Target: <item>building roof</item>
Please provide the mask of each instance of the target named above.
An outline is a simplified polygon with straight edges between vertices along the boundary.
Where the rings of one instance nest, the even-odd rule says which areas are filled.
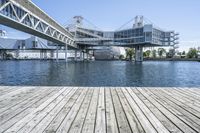
[[[17,45],[19,44],[21,40],[13,39],[4,38],[0,38],[0,49],[8,49],[6,50],[13,49],[17,49],[18,48]]]
[[[39,38],[32,36],[34,37],[29,38],[25,40],[10,39],[8,38],[0,38],[0,49],[9,50],[14,50],[18,49],[18,48],[24,41],[25,45],[25,49],[39,49],[37,50],[41,49],[46,50],[44,49],[48,50],[55,49],[57,48],[54,46],[48,45],[48,41],[47,41],[43,39]],[[32,41],[36,41],[37,42],[37,46],[35,47],[33,47],[32,42]]]

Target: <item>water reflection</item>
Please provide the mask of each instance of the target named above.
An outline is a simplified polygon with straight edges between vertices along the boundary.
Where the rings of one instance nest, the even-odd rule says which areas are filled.
[[[105,61],[83,62],[70,62],[66,63],[63,61],[56,62],[54,61],[0,61],[0,85],[25,85],[58,86],[56,85],[63,86],[129,86],[164,87],[176,86],[185,87],[195,87],[200,86],[200,62],[144,62],[140,63],[121,61]]]

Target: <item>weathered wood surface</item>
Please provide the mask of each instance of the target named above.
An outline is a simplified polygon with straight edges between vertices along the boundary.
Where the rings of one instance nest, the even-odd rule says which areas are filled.
[[[0,133],[81,133],[171,133],[200,133],[200,88],[156,88],[124,87],[119,88],[109,87],[18,87],[0,86]]]

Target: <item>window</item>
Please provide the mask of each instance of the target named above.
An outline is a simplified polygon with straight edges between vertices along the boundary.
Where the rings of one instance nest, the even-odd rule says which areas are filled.
[[[37,42],[35,41],[32,42],[32,47],[35,48],[37,47]]]

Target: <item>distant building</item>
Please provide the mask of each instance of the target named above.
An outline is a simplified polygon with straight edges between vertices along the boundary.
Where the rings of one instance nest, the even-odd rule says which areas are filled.
[[[31,37],[27,39],[23,40],[22,40],[6,38],[0,38],[0,59],[5,59],[8,54],[12,55],[13,58],[20,59],[52,59],[56,58],[56,46],[51,44],[50,46],[48,41],[34,36]],[[63,59],[65,58],[65,51],[61,49],[63,48],[61,47],[59,47],[59,51],[58,58]],[[74,52],[70,51],[68,51],[68,57],[74,57]]]
[[[95,59],[104,60],[119,59],[120,55],[122,55],[121,52],[120,47],[111,47],[103,46],[105,47],[101,47],[100,49],[94,51],[94,55]]]
[[[6,36],[6,31],[2,30],[0,30],[0,38],[5,38]]]

